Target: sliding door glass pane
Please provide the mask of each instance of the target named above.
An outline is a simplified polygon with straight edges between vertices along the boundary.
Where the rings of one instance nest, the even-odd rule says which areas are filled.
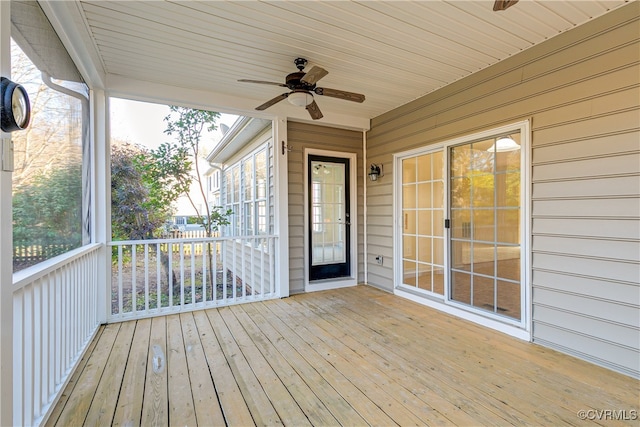
[[[402,210],[403,284],[441,295],[444,295],[444,239],[443,220],[444,216],[443,177],[443,165],[442,152],[435,152],[402,159]]]
[[[450,171],[450,214],[451,222],[450,265],[451,271],[450,296],[452,300],[515,319],[521,319],[520,262],[521,257],[520,224],[521,203],[520,196],[520,182],[521,178],[520,163],[519,134],[511,134],[511,138],[518,144],[507,151],[502,148],[497,137],[453,147],[449,151]]]

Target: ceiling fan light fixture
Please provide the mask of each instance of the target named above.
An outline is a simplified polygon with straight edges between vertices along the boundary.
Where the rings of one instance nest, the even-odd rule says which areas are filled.
[[[287,100],[293,105],[300,107],[305,107],[313,102],[313,97],[310,93],[302,91],[295,91],[288,95]]]

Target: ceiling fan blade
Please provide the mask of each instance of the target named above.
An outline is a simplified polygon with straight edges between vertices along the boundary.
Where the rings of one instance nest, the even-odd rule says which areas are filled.
[[[301,82],[311,85],[315,84],[315,83],[328,74],[329,72],[318,66],[314,66],[301,78]]]
[[[501,11],[505,10],[511,6],[512,6],[518,2],[518,0],[496,0],[493,7],[493,11]]]
[[[284,93],[282,94],[277,96],[261,105],[257,107],[256,106],[256,110],[262,111],[279,102],[287,98],[289,94],[290,93]]]
[[[361,103],[365,100],[365,96],[361,94],[339,90],[327,88],[317,88],[313,91],[319,95],[327,96],[346,100]]]
[[[313,120],[315,120],[319,119],[323,117],[323,115],[319,108],[315,100],[313,102],[306,106],[306,108]]]
[[[254,83],[261,84],[266,84],[279,86],[283,87],[287,87],[285,84],[273,82],[256,80],[244,79],[239,79],[238,82]]]

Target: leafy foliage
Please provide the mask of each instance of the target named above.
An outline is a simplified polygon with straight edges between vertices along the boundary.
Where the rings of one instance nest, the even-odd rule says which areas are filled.
[[[151,153],[162,174],[168,189],[172,195],[177,195],[176,199],[181,195],[186,196],[191,204],[196,214],[194,222],[202,225],[207,235],[211,237],[220,226],[229,224],[228,217],[231,213],[230,209],[224,212],[218,207],[212,208],[208,206],[203,177],[199,168],[198,159],[200,155],[200,148],[204,131],[211,132],[217,129],[217,122],[221,113],[175,106],[169,106],[170,114],[165,117],[166,126],[165,133],[176,138],[177,144],[164,144]],[[202,212],[198,207],[190,192],[191,186],[195,181],[202,203],[198,205],[204,206]]]
[[[34,176],[31,182],[16,188],[13,197],[13,234],[15,242],[38,242],[43,245],[52,244],[58,244],[73,247],[79,247],[82,243],[82,191],[81,164],[66,164],[49,172],[41,172]]]
[[[145,174],[145,166],[152,161],[147,151],[137,147],[125,146],[114,146],[112,151],[111,176],[112,234],[114,240],[138,240],[152,238],[157,230],[162,227],[171,214],[170,205],[164,204],[157,198],[153,198],[148,184],[150,180]]]

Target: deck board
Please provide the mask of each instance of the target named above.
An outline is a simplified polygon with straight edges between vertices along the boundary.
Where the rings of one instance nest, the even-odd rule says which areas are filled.
[[[122,384],[117,401],[114,417],[111,424],[115,426],[131,426],[140,425],[143,404],[144,390],[144,386],[146,378],[147,361],[149,350],[149,343],[151,327],[151,319],[144,319],[137,322],[129,322],[135,325],[135,330],[132,341],[123,379]]]
[[[189,314],[181,314],[180,317],[184,338],[184,342],[188,368],[189,378],[196,418],[198,424],[224,425],[224,417],[218,401],[202,344],[198,335],[197,327],[193,316]]]
[[[637,420],[580,420],[578,410],[639,411],[640,381],[534,344],[524,342],[366,286],[300,295],[288,298],[111,325],[100,329],[46,425],[199,425],[203,426],[294,425],[540,425],[637,425]]]
[[[169,425],[168,399],[167,348],[166,329],[167,317],[157,317],[152,320],[148,346],[149,350],[147,359],[146,374],[141,420],[142,425],[149,426],[160,426]],[[133,381],[142,381],[141,377]]]
[[[105,372],[110,374],[99,382],[97,389],[84,423],[86,425],[106,425],[111,423],[116,407],[117,401],[110,397],[119,394],[122,384],[126,365],[134,335],[135,325],[134,321],[121,324],[114,344],[105,367]]]
[[[192,314],[198,330],[199,337],[203,347],[209,368],[210,377],[212,378],[214,386],[224,419],[227,425],[232,426],[243,426],[252,425],[254,422],[248,407],[220,346],[207,315],[203,310]]]

